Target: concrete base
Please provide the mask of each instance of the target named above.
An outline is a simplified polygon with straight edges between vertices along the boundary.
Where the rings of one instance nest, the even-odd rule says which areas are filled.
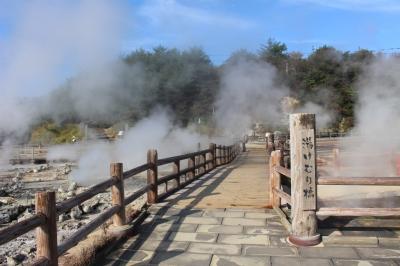
[[[321,235],[319,234],[317,234],[313,236],[309,236],[303,237],[299,236],[291,235],[288,237],[288,241],[292,244],[296,246],[313,246],[318,245],[321,241]]]

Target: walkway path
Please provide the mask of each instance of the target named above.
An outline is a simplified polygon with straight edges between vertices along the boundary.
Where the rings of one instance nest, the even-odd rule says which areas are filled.
[[[289,233],[283,225],[279,215],[273,210],[263,208],[267,202],[267,167],[263,151],[252,146],[247,153],[242,154],[229,166],[219,168],[202,177],[162,202],[152,206],[149,210],[150,214],[140,228],[140,232],[125,242],[115,251],[109,255],[104,265],[188,265],[193,266],[208,265],[288,265],[292,266],[301,265],[313,266],[336,265],[387,265],[400,266],[400,246],[397,238],[381,241],[377,238],[339,237],[332,235],[324,238],[324,242],[317,247],[300,248],[291,246],[285,239]]]

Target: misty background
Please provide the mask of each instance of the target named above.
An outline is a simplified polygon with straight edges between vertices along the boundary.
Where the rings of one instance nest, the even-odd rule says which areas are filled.
[[[0,107],[0,138],[3,148],[16,144],[60,145],[50,152],[50,158],[67,157],[79,161],[80,168],[72,174],[80,180],[107,175],[109,161],[122,161],[129,167],[144,163],[146,149],[158,147],[161,157],[195,150],[199,141],[204,148],[212,141],[224,144],[240,138],[256,123],[263,123],[267,130],[287,131],[287,114],[294,112],[311,112],[317,114],[317,127],[323,131],[346,132],[365,136],[365,142],[373,140],[377,148],[394,153],[399,147],[397,136],[399,121],[399,80],[397,76],[400,60],[397,54],[386,54],[360,48],[352,51],[343,51],[331,45],[320,45],[308,53],[288,49],[284,42],[265,36],[265,42],[255,44],[256,50],[237,49],[228,55],[226,60],[216,65],[202,46],[202,42],[192,42],[174,47],[158,45],[145,49],[138,45],[122,52],[120,41],[127,30],[136,31],[123,2],[99,1],[60,2],[30,1],[18,9],[20,19],[13,29],[11,36],[2,46],[2,61],[0,76],[0,86],[3,101]],[[191,18],[210,27],[215,24],[225,29],[234,26],[241,32],[249,30],[254,26],[251,22],[231,17],[219,17],[217,13],[206,16],[204,12],[186,6],[178,1],[151,1],[138,7],[137,15],[151,18],[149,24],[165,23],[173,31],[181,26],[181,35],[190,34],[183,22]],[[72,138],[83,141],[82,124],[87,125],[96,132],[102,132],[114,139],[119,131],[129,128],[122,139],[114,142],[102,141],[93,143],[82,155],[69,151]],[[167,10],[183,20],[179,23],[166,14]],[[360,153],[376,147],[369,145],[365,149],[360,145]],[[392,141],[375,141],[378,135]],[[7,149],[3,149],[1,157],[7,157]],[[213,32],[208,38],[217,38]],[[387,130],[386,124],[395,125]],[[200,20],[201,16],[207,18],[206,22]],[[184,17],[186,13],[193,16]]]

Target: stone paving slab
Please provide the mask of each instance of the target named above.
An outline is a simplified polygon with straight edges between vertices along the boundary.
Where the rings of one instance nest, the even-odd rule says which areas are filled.
[[[132,250],[120,249],[110,254],[107,258],[110,259],[115,259],[119,261],[124,261],[134,263],[134,262],[139,263],[148,263],[154,255],[155,253],[152,251],[146,251],[140,250],[136,251]]]
[[[183,223],[199,224],[203,224],[216,225],[221,224],[222,220],[222,218],[208,217],[184,217],[179,221]]]
[[[252,245],[267,245],[269,244],[269,240],[268,236],[264,235],[242,235],[244,234],[238,235],[234,235],[220,234],[217,241],[218,243],[235,244],[240,244],[247,245],[245,244]]]
[[[167,241],[148,239],[138,239],[134,241],[129,241],[123,244],[122,247],[124,249],[137,250],[158,251],[184,251],[188,248],[189,244],[189,242],[173,241]]]
[[[191,243],[188,249],[188,252],[199,253],[212,254],[233,255],[240,255],[241,253],[241,245],[222,244],[218,243],[193,243],[195,242]]]
[[[399,249],[394,249],[374,248],[356,248],[357,252],[359,253],[362,258],[371,259],[381,258],[386,259],[400,259],[400,247],[397,248]]]
[[[270,235],[269,238],[271,247],[272,246],[284,247],[291,246],[287,240],[287,237],[285,236],[276,236]]]
[[[297,249],[292,247],[273,247],[258,245],[245,245],[243,248],[243,255],[256,256],[297,256],[298,254]]]
[[[376,237],[369,237],[349,236],[331,236],[327,237],[323,237],[323,242],[325,246],[336,246],[361,247],[377,247],[378,245],[378,238]]]
[[[268,266],[270,265],[270,261],[269,257],[251,257],[235,256],[213,255],[212,260],[210,266],[250,266],[248,265],[255,266]]]
[[[330,260],[328,259],[305,258],[284,257],[271,257],[271,265],[274,266],[330,266],[332,265]]]
[[[394,238],[378,237],[378,243],[379,247],[393,247],[397,248],[400,247],[400,238]]]
[[[333,259],[333,262],[335,266],[399,266],[393,261],[387,261],[367,260],[349,260],[337,259]]]
[[[271,235],[280,236],[289,235],[289,232],[285,229],[284,228],[280,229],[276,229],[263,227],[257,226],[245,226],[244,229],[244,233],[247,234],[252,234],[261,235],[259,234],[267,235]]]
[[[216,241],[218,235],[217,234],[207,233],[197,233],[177,232],[172,232],[169,237],[170,242],[171,241],[179,241],[198,242],[206,242],[210,243]]]
[[[153,258],[150,262],[150,264],[159,265],[167,265],[174,266],[179,265],[202,266],[210,266],[211,256],[210,254],[201,254],[184,252],[158,252]]]
[[[163,240],[167,239],[171,232],[169,231],[143,231],[143,232],[139,237],[151,239],[156,240]]]
[[[264,219],[258,219],[240,218],[223,218],[222,223],[224,225],[233,225],[252,226],[265,226],[266,224],[266,220]]]
[[[150,231],[170,231],[191,232],[195,232],[198,226],[197,224],[171,223],[168,222],[168,223],[149,224],[149,225],[143,227],[143,230]]]
[[[207,232],[212,233],[231,234],[241,234],[243,231],[243,227],[241,226],[234,225],[230,226],[226,225],[198,225],[196,232]]]
[[[357,253],[354,248],[344,247],[301,247],[300,246],[299,251],[301,257],[322,258],[349,258],[358,259],[359,257]]]
[[[172,265],[176,266],[217,265],[284,265],[292,266],[301,265],[310,266],[339,265],[343,266],[352,265],[363,266],[400,265],[400,249],[398,233],[391,231],[372,231],[372,237],[365,237],[366,232],[356,231],[322,230],[323,242],[316,247],[294,247],[286,240],[289,233],[283,224],[279,215],[275,210],[262,208],[261,204],[254,204],[254,195],[248,195],[244,192],[247,203],[242,205],[236,198],[232,198],[234,204],[227,204],[226,199],[214,193],[225,193],[225,190],[214,190],[209,188],[225,179],[224,188],[229,190],[230,197],[238,193],[237,187],[241,179],[237,176],[233,179],[229,179],[229,173],[235,168],[220,168],[206,175],[172,197],[150,207],[148,216],[135,235],[119,246],[117,250],[110,254],[102,265]],[[210,193],[214,199],[223,199],[224,205],[220,202],[214,206],[209,199],[202,201],[202,197],[208,197]],[[266,169],[266,164],[260,165]]]

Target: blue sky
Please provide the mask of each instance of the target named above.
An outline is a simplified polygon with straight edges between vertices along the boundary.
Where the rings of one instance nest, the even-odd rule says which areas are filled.
[[[121,54],[139,48],[150,49],[155,46],[160,45],[171,47],[186,48],[192,46],[199,46],[205,49],[217,65],[227,58],[232,51],[242,48],[257,52],[260,47],[270,37],[286,43],[290,51],[300,51],[308,55],[313,48],[326,44],[345,50],[356,50],[360,47],[376,50],[396,47],[400,47],[400,0],[337,0],[333,1],[325,0],[133,0],[120,2],[124,10],[124,29],[120,36],[120,46]],[[0,44],[10,38],[20,18],[19,8],[22,4],[15,1],[0,0]]]
[[[151,1],[136,0],[130,2],[129,7],[132,11],[133,17],[136,18],[134,30],[128,34],[122,49],[128,50],[140,47],[148,49],[158,44],[170,47],[180,47],[184,48],[191,45],[198,45],[204,48],[216,64],[220,63],[227,58],[232,51],[243,48],[256,52],[270,37],[285,43],[291,51],[300,51],[308,55],[314,47],[318,47],[325,44],[334,46],[340,49],[353,51],[360,47],[376,50],[399,47],[400,26],[400,1],[346,0],[247,0],[200,0],[196,1],[182,0]]]
[[[30,1],[16,0],[0,0],[0,89],[8,88],[20,95],[35,94],[39,91],[35,87],[54,87],[62,81],[82,70],[82,65],[95,62],[99,55],[110,53],[113,57],[141,48],[149,50],[158,45],[183,49],[195,46],[202,47],[216,65],[221,64],[233,51],[243,48],[256,53],[269,37],[285,43],[290,51],[299,51],[306,55],[310,54],[314,48],[324,45],[331,45],[342,50],[354,51],[360,48],[379,50],[400,47],[400,0],[204,0],[138,0],[122,1],[34,0]]]

